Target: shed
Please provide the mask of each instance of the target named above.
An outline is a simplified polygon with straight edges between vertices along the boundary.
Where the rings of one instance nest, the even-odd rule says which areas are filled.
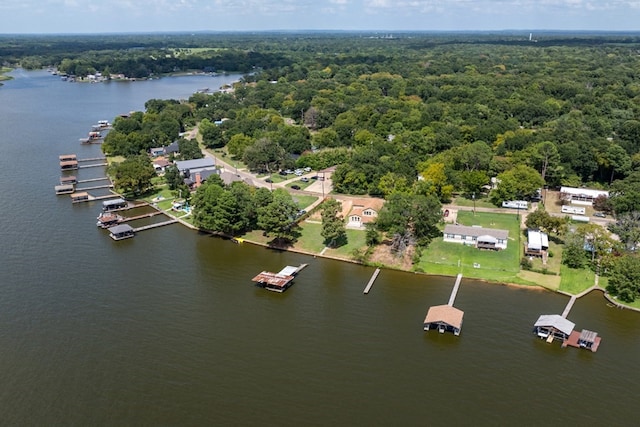
[[[424,330],[427,331],[433,328],[437,328],[440,333],[444,333],[446,331],[450,331],[459,336],[462,324],[464,312],[450,305],[439,305],[430,307],[424,321]]]

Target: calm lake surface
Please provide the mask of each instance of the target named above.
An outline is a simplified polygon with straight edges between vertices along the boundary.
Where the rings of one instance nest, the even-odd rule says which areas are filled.
[[[599,292],[578,300],[568,317],[579,327],[597,331],[604,338],[597,354],[544,343],[530,332],[538,315],[561,313],[569,298],[550,293],[463,280],[455,305],[466,312],[461,337],[421,331],[428,306],[446,303],[455,280],[383,270],[369,295],[361,293],[374,269],[219,240],[175,225],[140,233],[136,238],[116,243],[94,225],[101,206],[95,202],[72,206],[68,197],[52,194],[59,178],[58,155],[72,152],[83,158],[99,156],[99,146],[81,146],[78,142],[97,121],[142,108],[150,98],[186,98],[201,87],[215,88],[239,78],[194,76],[131,83],[71,84],[45,72],[16,71],[0,90],[0,179],[3,194],[0,210],[0,425],[227,425],[322,426],[351,425],[414,426],[437,425],[632,425],[639,417],[640,314],[608,307]],[[276,294],[254,287],[250,279],[259,272],[303,263],[310,263],[287,293]],[[93,178],[94,170],[79,170],[78,179]]]

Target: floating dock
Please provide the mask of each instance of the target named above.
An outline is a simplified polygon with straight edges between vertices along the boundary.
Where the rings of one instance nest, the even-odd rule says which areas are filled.
[[[464,312],[454,307],[453,307],[462,279],[462,274],[458,274],[448,302],[446,305],[434,306],[430,307],[423,323],[423,327],[425,331],[432,329],[437,329],[441,334],[448,330],[458,337],[460,333],[463,321]]]
[[[252,280],[259,286],[271,291],[282,293],[291,286],[296,275],[308,265],[306,264],[302,264],[297,267],[293,266],[288,266],[282,269],[280,272],[276,273],[264,271],[255,276]]]
[[[378,276],[380,272],[380,268],[377,268],[370,279],[363,292],[364,294],[368,294],[370,290]]]

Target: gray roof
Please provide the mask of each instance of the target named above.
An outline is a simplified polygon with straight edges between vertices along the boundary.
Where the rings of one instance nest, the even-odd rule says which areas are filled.
[[[177,141],[174,141],[166,147],[164,151],[169,154],[170,153],[178,153],[179,151],[179,145]]]
[[[583,329],[580,335],[579,340],[589,342],[595,342],[597,336],[596,332]]]
[[[200,169],[215,167],[215,160],[209,157],[205,157],[205,158],[189,160],[181,161],[176,161],[175,163],[179,171],[189,170]]]
[[[549,244],[548,243],[548,238],[547,234],[542,232],[538,230],[528,229],[528,239],[527,248],[535,250],[540,250],[544,247],[548,248]]]
[[[133,231],[133,229],[130,225],[126,224],[121,224],[108,228],[108,231],[112,234],[118,234]]]
[[[575,327],[574,323],[559,315],[541,315],[533,326],[538,327],[538,326],[545,327],[552,327],[562,332],[569,336]]]
[[[456,225],[449,224],[445,226],[444,233],[447,234],[454,234],[466,236],[471,236],[475,237],[484,236],[490,236],[500,240],[506,240],[509,234],[508,230],[493,229],[480,227],[472,227],[470,226]]]

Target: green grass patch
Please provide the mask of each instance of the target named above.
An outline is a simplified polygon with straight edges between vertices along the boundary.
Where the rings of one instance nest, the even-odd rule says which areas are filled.
[[[461,273],[466,277],[475,278],[493,281],[533,285],[538,284],[520,276],[520,238],[519,222],[515,214],[506,214],[478,212],[474,215],[471,211],[459,211],[457,219],[459,223],[467,226],[476,225],[488,228],[509,230],[509,238],[507,249],[501,251],[479,250],[472,246],[467,246],[457,243],[444,242],[441,237],[435,239],[424,252],[415,268],[431,274],[455,275]]]
[[[294,201],[298,205],[300,209],[305,209],[318,200],[318,197],[314,196],[304,195],[297,195],[297,194],[292,196]]]
[[[473,207],[474,203],[473,199],[462,196],[458,196],[453,200],[453,204],[458,206],[469,207]],[[476,207],[489,208],[497,208],[494,204],[490,202],[488,198],[484,197],[476,197],[475,204]]]
[[[565,265],[561,265],[561,277],[560,290],[570,293],[575,294],[579,293],[594,285],[595,281],[595,273],[591,270],[587,268],[575,269],[570,268]]]
[[[356,249],[361,249],[366,247],[366,232],[362,230],[346,229],[348,243],[347,244],[337,248],[333,249],[329,249],[324,253],[327,255],[340,257],[349,259],[353,259],[353,251]]]
[[[321,235],[322,225],[315,223],[307,223],[303,221],[300,224],[300,229],[301,235],[294,246],[294,248],[314,253],[319,253],[323,250],[325,246]]]

